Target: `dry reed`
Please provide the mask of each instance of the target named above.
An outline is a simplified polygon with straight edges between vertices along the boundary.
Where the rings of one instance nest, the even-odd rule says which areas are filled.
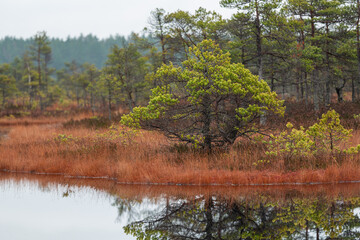
[[[216,184],[223,185],[271,184],[302,183],[311,183],[315,182],[328,183],[333,183],[341,181],[360,181],[359,156],[345,157],[337,162],[330,162],[331,155],[317,161],[325,161],[327,165],[321,169],[311,165],[305,168],[299,163],[296,171],[291,172],[286,170],[281,160],[275,160],[261,166],[253,164],[264,158],[264,146],[246,141],[239,142],[232,149],[225,151],[219,151],[209,154],[198,152],[182,146],[175,145],[158,132],[143,132],[139,135],[113,139],[105,135],[107,130],[95,130],[83,128],[65,129],[51,119],[42,121],[50,124],[34,125],[12,124],[7,137],[0,140],[0,169],[21,172],[52,173],[58,173],[69,176],[104,177],[125,183],[146,183],[208,185]],[[360,143],[360,132],[356,131],[352,140],[355,143]]]
[[[76,115],[60,116],[41,116],[36,118],[32,117],[23,117],[19,118],[11,117],[4,117],[0,118],[0,127],[9,126],[17,126],[38,125],[51,124],[55,124],[62,123],[69,120],[70,119],[74,119],[74,120],[86,118],[91,116],[91,114],[89,113],[83,112],[85,113],[77,113]]]

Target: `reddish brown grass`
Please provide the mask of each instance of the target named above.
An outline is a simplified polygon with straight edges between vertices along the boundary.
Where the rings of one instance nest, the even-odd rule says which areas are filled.
[[[75,115],[64,116],[60,117],[58,116],[40,116],[36,118],[32,117],[23,117],[19,118],[9,117],[4,117],[0,118],[0,127],[7,126],[19,126],[36,125],[53,124],[62,123],[71,119],[78,120],[78,119],[82,119],[88,117],[92,116],[91,115],[90,113],[84,113],[86,112],[82,113],[79,113]]]
[[[119,182],[134,183],[191,184],[196,185],[216,184],[227,185],[261,184],[308,183],[314,182],[331,183],[342,181],[356,181],[360,180],[359,156],[345,158],[338,162],[334,162],[324,169],[316,169],[310,165],[304,170],[300,164],[295,172],[286,171],[281,160],[259,167],[252,164],[264,158],[264,150],[263,146],[244,141],[228,151],[220,151],[209,154],[195,152],[190,149],[181,150],[159,133],[155,132],[143,132],[132,139],[111,139],[101,136],[106,130],[97,131],[83,128],[71,129],[65,129],[56,124],[34,125],[18,125],[11,126],[8,138],[0,140],[0,169],[23,172],[60,173],[65,175],[74,176],[100,177],[113,178]],[[353,143],[360,143],[360,132],[354,132]],[[63,142],[59,140],[59,134],[72,137]],[[323,161],[332,163],[327,156]]]

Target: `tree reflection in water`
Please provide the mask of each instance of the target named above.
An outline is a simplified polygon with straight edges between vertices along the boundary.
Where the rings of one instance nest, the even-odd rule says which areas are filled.
[[[162,210],[149,215],[143,220],[131,223],[124,227],[126,233],[134,236],[138,239],[202,239],[206,240],[221,239],[360,239],[360,222],[359,215],[360,198],[342,198],[330,199],[326,197],[308,198],[297,197],[279,201],[263,197],[251,200],[242,198],[236,199],[228,199],[217,196],[203,196],[190,199],[168,200]]]

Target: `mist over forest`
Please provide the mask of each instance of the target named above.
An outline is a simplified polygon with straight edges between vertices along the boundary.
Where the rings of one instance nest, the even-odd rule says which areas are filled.
[[[50,45],[52,52],[52,60],[49,65],[57,69],[64,67],[64,63],[67,62],[75,61],[81,64],[86,62],[94,64],[98,68],[102,68],[105,63],[111,47],[114,45],[122,46],[126,38],[122,36],[117,36],[101,39],[91,34],[85,36],[81,35],[78,37],[67,37],[66,39],[54,38],[49,37]],[[33,38],[23,39],[24,38],[6,37],[0,40],[0,64],[11,62],[17,57],[21,57],[29,48],[33,41]]]

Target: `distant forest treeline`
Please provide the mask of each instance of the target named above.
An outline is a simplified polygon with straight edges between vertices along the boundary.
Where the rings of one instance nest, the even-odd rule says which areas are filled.
[[[54,103],[76,102],[78,107],[97,110],[107,108],[109,112],[117,106],[124,106],[131,111],[136,107],[147,103],[152,93],[151,89],[158,89],[162,87],[173,87],[177,80],[172,73],[163,79],[158,77],[168,68],[176,67],[178,71],[186,69],[188,62],[193,60],[189,54],[190,50],[205,41],[211,40],[224,52],[228,53],[232,63],[241,64],[264,81],[284,100],[297,101],[318,112],[322,108],[328,108],[332,103],[345,101],[360,102],[360,1],[330,0],[325,1],[295,0],[221,0],[220,4],[225,7],[239,10],[229,19],[225,19],[218,13],[201,8],[193,12],[182,11],[168,12],[162,9],[155,9],[151,13],[145,36],[136,34],[126,37],[119,36],[101,40],[91,35],[63,40],[49,38],[45,32],[39,32],[31,39],[25,40],[10,38],[0,39],[0,97],[1,111],[22,106],[27,109],[44,109]],[[219,65],[223,64],[224,60],[219,60]]]
[[[93,64],[98,68],[102,68],[107,60],[107,56],[110,52],[110,48],[114,45],[122,46],[125,40],[125,36],[114,36],[104,39],[100,39],[93,35],[90,34],[85,36],[81,35],[78,37],[68,37],[67,39],[51,38],[49,39],[52,52],[52,59],[49,65],[54,68],[59,69],[63,68],[65,62],[70,62],[74,61],[81,64],[88,62]],[[33,42],[33,38],[26,39],[10,37],[6,37],[0,40],[0,63],[8,63],[13,61],[17,57],[21,58],[24,53],[29,49],[29,47]]]

